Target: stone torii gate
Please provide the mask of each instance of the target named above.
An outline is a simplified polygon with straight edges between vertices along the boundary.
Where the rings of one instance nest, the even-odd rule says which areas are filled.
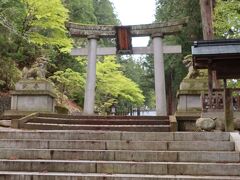
[[[94,113],[95,96],[96,76],[96,62],[97,56],[112,55],[135,54],[154,54],[155,89],[156,97],[156,110],[158,116],[166,116],[167,112],[165,82],[164,66],[164,62],[163,53],[181,53],[181,46],[164,46],[163,41],[164,36],[168,35],[172,35],[180,32],[183,26],[187,23],[187,19],[183,19],[183,20],[171,22],[163,23],[158,23],[141,25],[125,26],[94,25],[83,25],[72,23],[68,23],[68,28],[71,35],[77,37],[88,38],[88,48],[78,48],[72,49],[71,55],[76,56],[88,56],[87,77],[86,85],[85,89],[84,110],[84,114],[89,115],[93,115]],[[152,39],[152,44],[148,47],[132,47],[132,37],[142,37],[144,36],[150,36]],[[116,38],[116,47],[111,47],[101,48],[97,46],[97,42],[101,38]]]

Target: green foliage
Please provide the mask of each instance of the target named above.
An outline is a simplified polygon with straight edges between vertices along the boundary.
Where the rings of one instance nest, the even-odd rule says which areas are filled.
[[[97,24],[108,25],[116,25],[120,24],[120,22],[117,18],[116,14],[114,13],[114,9],[112,3],[108,0],[93,0],[94,11],[95,15],[97,18]]]
[[[65,3],[67,8],[69,9],[70,13],[70,19],[72,22],[86,24],[95,24],[97,23],[97,19],[94,13],[93,0],[65,0],[64,3]]]
[[[18,0],[14,1],[10,0],[0,2],[0,23],[12,33],[18,36],[17,42],[20,47],[30,42],[36,45],[45,46],[53,46],[59,48],[62,52],[69,51],[72,46],[71,43],[72,43],[71,39],[67,35],[67,30],[64,23],[68,20],[68,11],[62,4],[61,0],[52,0],[47,2],[47,4],[45,0]],[[16,49],[19,50],[19,47]]]
[[[120,24],[114,11],[112,3],[108,0],[63,0],[52,0],[47,2],[43,0],[2,0],[0,3],[0,46],[1,68],[4,67],[1,71],[0,86],[1,90],[5,90],[12,89],[14,84],[20,76],[20,71],[24,66],[28,66],[32,64],[36,58],[42,55],[49,57],[48,77],[54,82],[60,99],[64,101],[68,97],[76,102],[81,106],[83,106],[84,89],[85,85],[86,63],[86,57],[76,58],[71,56],[65,52],[71,48],[72,41],[67,35],[67,30],[65,27],[65,21],[71,21],[83,24],[109,24],[113,25]],[[124,75],[120,70],[120,66],[113,57],[100,59],[97,66],[96,108],[102,112],[108,111],[110,106],[114,104],[120,106],[127,103],[133,105],[141,105],[144,100],[142,93],[138,86]],[[74,38],[75,46],[86,46],[86,41]],[[108,40],[100,42],[101,46],[112,43]],[[136,76],[132,73],[132,77]]]
[[[154,91],[154,81],[152,73],[153,73],[153,66],[149,67],[147,66],[151,64],[152,63],[147,62],[146,57],[143,56],[137,59],[132,58],[134,57],[128,56],[127,57],[121,58],[118,60],[121,65],[122,66],[121,71],[123,71],[124,75],[129,78],[137,84],[138,84],[140,88],[143,92],[145,99],[144,105],[150,107],[150,108],[154,108],[155,106],[155,101],[151,101],[155,98]]]
[[[59,91],[60,91],[62,95],[64,94],[68,96],[69,98],[74,100],[80,103],[82,103],[82,100],[81,95],[83,94],[84,90],[85,80],[82,75],[78,72],[73,71],[73,70],[69,68],[64,71],[58,71],[54,73],[54,75],[49,77],[49,79],[51,79],[56,86],[58,90]]]
[[[10,59],[8,58],[2,57],[0,56],[0,89],[3,91],[8,91],[13,89],[15,84],[21,77],[21,71],[16,67],[16,63]]]
[[[239,0],[217,0],[217,2],[215,10],[215,21],[214,25],[216,30],[216,35],[220,37],[231,38],[239,38],[240,36],[240,4]]]
[[[99,108],[99,111],[106,111],[111,105],[116,104],[117,104],[119,99],[123,99],[128,102],[134,105],[142,105],[144,101],[144,95],[143,97],[142,92],[139,88],[138,85],[128,78],[124,76],[122,72],[118,69],[120,69],[120,65],[116,63],[116,59],[114,57],[110,56],[105,58],[103,62],[98,62],[97,65],[97,78],[96,99],[96,103]]]
[[[67,51],[72,47],[71,43],[72,43],[70,39],[66,36],[67,31],[64,23],[68,20],[68,11],[62,4],[61,0],[52,0],[47,2],[47,4],[45,0],[21,0],[24,6],[24,12],[22,18],[22,25],[21,30],[22,34],[31,40],[29,41],[42,46],[47,45],[59,47],[63,51]]]
[[[113,104],[117,105],[120,101],[122,102],[123,100],[133,105],[139,105],[143,104],[144,98],[141,91],[137,85],[132,81],[123,75],[123,74],[120,70],[120,65],[116,63],[115,57],[105,57],[103,61],[99,61],[97,64],[97,72],[96,103],[97,111],[101,112],[101,113],[109,111],[109,109]],[[61,92],[59,95],[62,100],[65,95],[82,105],[83,105],[84,90],[85,82],[85,75],[78,72],[73,71],[73,70],[69,68],[64,71],[58,71],[53,74],[50,78],[56,86],[58,91]],[[83,62],[79,58],[79,64]]]

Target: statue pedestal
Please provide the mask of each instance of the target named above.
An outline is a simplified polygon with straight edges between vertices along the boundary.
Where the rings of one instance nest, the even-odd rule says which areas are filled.
[[[195,79],[185,79],[181,82],[180,87],[180,89],[177,94],[178,102],[177,110],[176,113],[176,117],[178,121],[178,126],[180,131],[194,131],[196,128],[195,124],[196,120],[200,117],[202,110],[202,105],[200,97],[202,92],[207,92],[208,90],[208,84],[207,86],[208,80],[205,78],[199,78]]]
[[[52,87],[51,83],[46,80],[42,79],[44,80],[22,80],[16,83],[16,86],[15,91],[11,92],[12,97],[11,102],[11,110],[4,113],[5,115],[22,114],[27,114],[35,112],[37,112],[54,113],[55,105],[55,98],[56,96],[53,91],[53,87]]]

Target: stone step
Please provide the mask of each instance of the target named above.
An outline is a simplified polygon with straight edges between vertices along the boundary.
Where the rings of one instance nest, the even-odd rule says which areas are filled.
[[[167,162],[137,162],[115,161],[79,161],[47,160],[0,160],[0,171],[14,171],[45,172],[62,172],[69,173],[67,172],[90,173],[96,173],[119,174],[138,174],[161,175],[189,175],[200,176],[204,175],[217,176],[240,176],[240,163],[199,163]]]
[[[166,120],[170,118],[167,116],[86,116],[82,115],[78,116],[69,115],[57,114],[41,114],[41,112],[38,116],[38,117],[47,118],[67,119],[94,119],[115,120],[113,119],[122,120]]]
[[[151,120],[153,119],[148,120],[140,119],[141,120],[135,119],[93,119],[66,119],[56,118],[38,117],[30,121],[32,123],[38,123],[57,124],[75,124],[82,125],[80,124],[93,125],[168,125],[170,124],[169,120]]]
[[[187,151],[182,152],[172,151],[138,151],[104,150],[86,150],[56,149],[10,149],[4,148],[6,149],[0,149],[0,159],[35,159],[58,160],[91,160],[114,161],[125,161],[148,162],[180,162],[220,162],[225,163],[236,162],[240,162],[240,156],[239,152],[213,152],[193,151],[195,152]]]
[[[24,131],[20,130],[18,131],[0,130],[0,139],[41,139],[64,140],[120,140],[155,141],[229,141],[230,137],[229,133],[225,132],[181,132],[172,133],[168,132],[146,132],[148,133],[140,132],[123,132],[113,131],[115,132],[107,131],[92,131],[70,130],[32,130]]]
[[[125,140],[127,141],[111,140],[70,140],[72,141],[66,140],[58,140],[36,139],[32,140],[28,139],[29,140],[15,139],[0,139],[0,148],[19,148],[52,149],[77,149],[100,150],[151,150],[158,151],[162,150],[175,151],[235,151],[235,146],[234,142],[222,141],[195,141],[191,142],[187,141],[133,141]]]
[[[200,176],[174,175],[154,175],[124,174],[112,174],[90,173],[86,173],[88,174],[82,173],[63,173],[43,172],[45,173],[39,172],[19,172],[1,171],[0,174],[0,179],[3,180],[153,180],[157,179],[162,180],[240,180],[240,177],[236,176]]]
[[[170,130],[170,125],[84,125],[56,124],[47,124],[41,123],[43,124],[35,123],[28,123],[24,124],[24,129],[28,129],[45,130],[91,130],[110,131],[124,131],[143,132],[169,132]]]

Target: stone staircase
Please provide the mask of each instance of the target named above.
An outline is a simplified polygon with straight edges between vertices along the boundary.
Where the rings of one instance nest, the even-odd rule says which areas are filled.
[[[167,180],[232,180],[236,179],[240,180],[240,153],[235,151],[235,143],[231,142],[229,133],[199,133],[191,132],[187,133],[183,132],[137,132],[115,131],[57,130],[0,130],[0,180],[150,180],[154,179]]]
[[[34,114],[12,121],[12,127],[17,128],[25,129],[50,130],[92,130],[115,131],[122,131],[145,132],[167,132],[176,130],[176,127],[174,127],[174,123],[171,124],[171,117],[165,116],[105,116],[74,116],[66,115],[48,114],[32,113]]]

